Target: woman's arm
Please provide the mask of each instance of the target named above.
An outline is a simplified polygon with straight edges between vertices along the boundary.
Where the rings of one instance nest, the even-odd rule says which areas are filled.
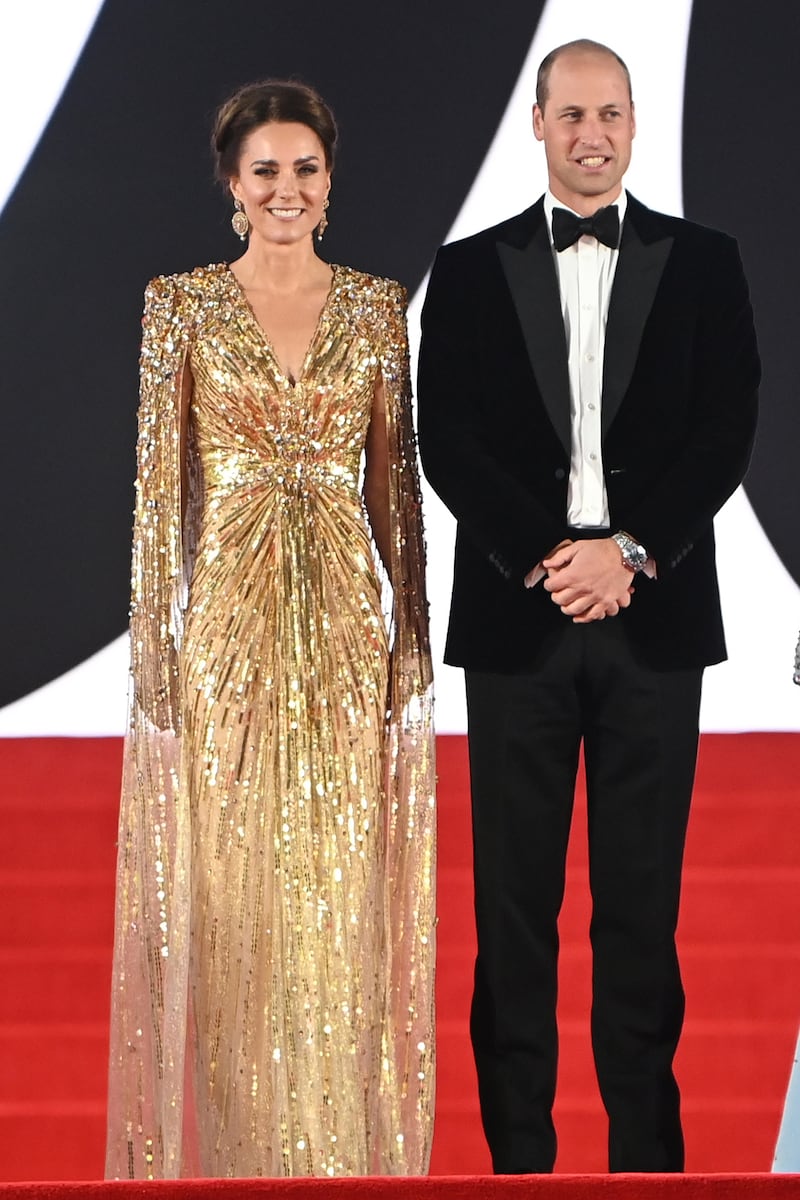
[[[371,418],[365,445],[366,459],[363,493],[374,540],[381,559],[391,581],[391,533],[389,478],[389,459],[385,392],[383,380],[379,375],[374,391]]]

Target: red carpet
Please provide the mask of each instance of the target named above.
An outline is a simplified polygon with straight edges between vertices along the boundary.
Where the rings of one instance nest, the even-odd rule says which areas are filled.
[[[0,740],[0,968],[0,1180],[96,1180],[102,1171],[107,1013],[120,744],[115,740]],[[688,847],[680,938],[687,997],[687,1023],[677,1068],[684,1098],[688,1172],[769,1172],[800,1016],[800,803],[800,734],[704,736]],[[473,952],[467,776],[464,740],[442,737],[440,749],[440,832],[439,1089],[432,1170],[439,1175],[484,1175],[490,1168],[480,1129],[466,1026]],[[570,1174],[605,1170],[605,1125],[592,1070],[588,1039],[589,963],[587,944],[588,907],[583,808],[578,804],[562,928],[561,1012],[562,1056],[556,1118],[560,1136],[559,1175],[550,1180],[503,1181],[503,1194],[566,1197],[638,1195],[641,1177],[585,1180]],[[721,1200],[740,1193],[741,1180],[687,1176],[648,1180],[648,1196],[701,1196]],[[499,1196],[497,1180],[441,1179],[409,1183],[405,1195],[429,1195],[435,1185],[444,1200]],[[248,1194],[318,1199],[324,1194],[313,1182],[250,1184]],[[747,1195],[800,1195],[800,1181],[780,1177],[747,1181]],[[345,1196],[358,1198],[398,1187],[385,1181],[352,1182]],[[240,1185],[203,1183],[193,1195],[220,1190],[243,1196]],[[22,1186],[0,1189],[0,1199],[34,1194]],[[111,1196],[111,1191],[84,1185],[80,1195]],[[137,1197],[143,1192],[118,1184],[114,1195]],[[40,1187],[37,1200],[56,1193]]]
[[[367,1178],[347,1180],[207,1180],[148,1183],[40,1183],[0,1184],[0,1200],[130,1200],[241,1200],[440,1200],[791,1200],[800,1196],[800,1176],[746,1175],[558,1175],[547,1177],[438,1177],[410,1179]]]

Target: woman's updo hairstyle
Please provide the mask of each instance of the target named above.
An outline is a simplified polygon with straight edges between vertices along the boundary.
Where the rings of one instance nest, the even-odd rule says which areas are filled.
[[[323,146],[327,170],[333,169],[338,132],[332,111],[313,88],[296,81],[271,79],[243,86],[221,105],[216,115],[213,127],[212,138],[216,177],[223,184],[238,174],[243,142],[255,129],[269,122],[302,124],[311,129],[319,138]]]

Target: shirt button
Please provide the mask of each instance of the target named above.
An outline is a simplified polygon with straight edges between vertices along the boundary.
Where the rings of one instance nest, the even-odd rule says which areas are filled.
[[[587,406],[590,411],[595,411],[596,407],[595,403],[589,402]]]
[[[557,468],[554,473],[555,479],[561,481],[559,480],[563,480],[566,474],[565,470],[562,468]]]
[[[595,361],[595,356],[590,353],[586,355],[586,361],[591,362]]]
[[[593,452],[588,455],[590,456],[589,457],[590,461],[594,462],[598,459],[596,453]]]

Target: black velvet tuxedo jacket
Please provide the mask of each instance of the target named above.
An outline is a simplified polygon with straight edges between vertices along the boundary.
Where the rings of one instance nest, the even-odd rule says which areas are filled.
[[[523,214],[438,251],[423,310],[418,389],[420,453],[426,476],[458,521],[454,583],[445,661],[476,670],[518,672],[533,666],[546,635],[567,621],[543,587],[524,588],[524,575],[565,537],[570,449],[570,403],[567,352],[557,276],[541,199]],[[735,240],[724,234],[648,209],[629,195],[606,329],[602,399],[603,461],[612,532],[623,528],[644,545],[657,564],[657,580],[637,576],[631,606],[618,615],[642,660],[655,668],[697,667],[723,660],[725,649],[715,564],[713,517],[744,476],[754,435],[760,367],[749,294]]]

